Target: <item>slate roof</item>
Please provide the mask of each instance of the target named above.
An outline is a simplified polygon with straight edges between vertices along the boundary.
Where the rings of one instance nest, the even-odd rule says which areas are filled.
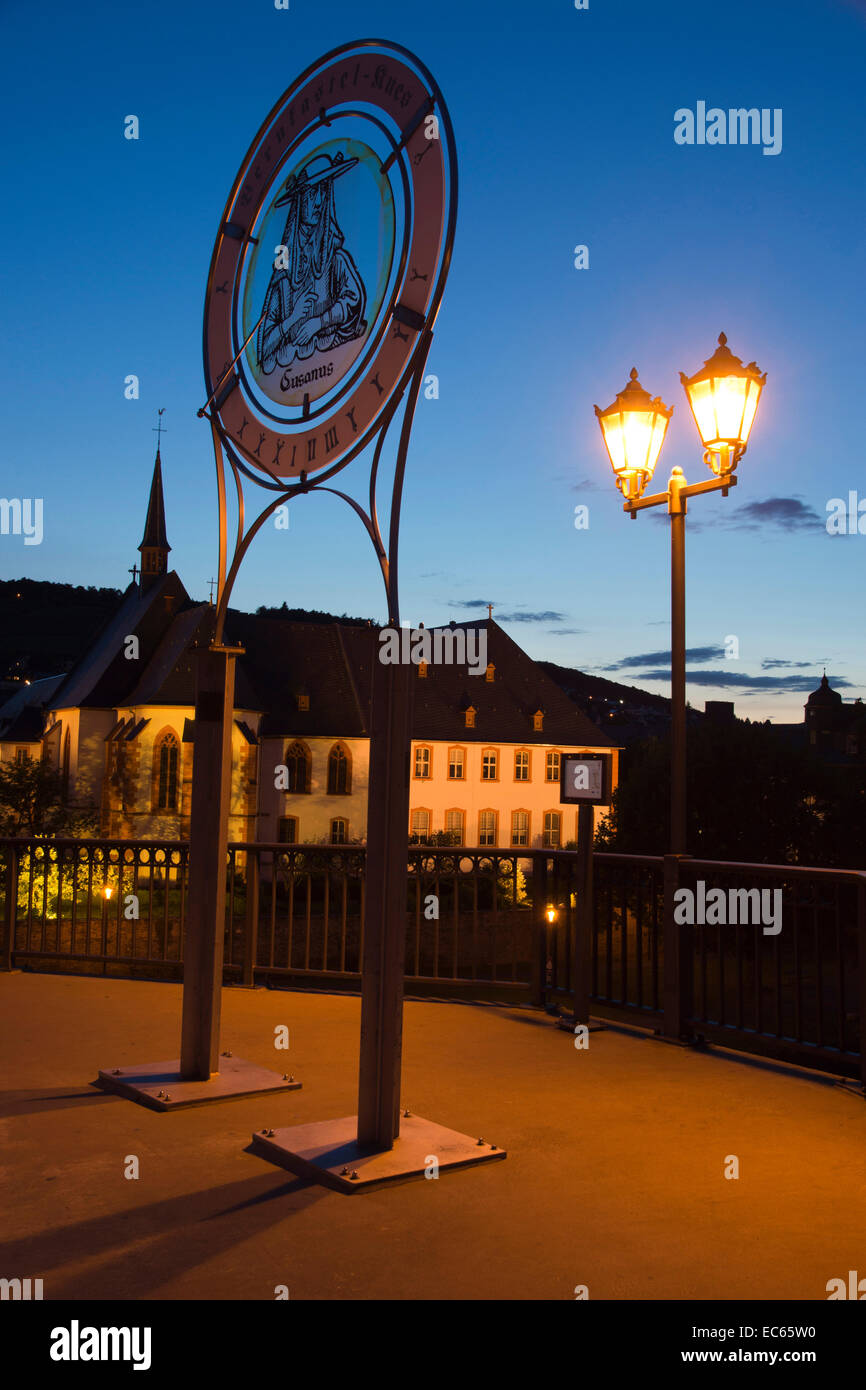
[[[195,704],[195,679],[194,648],[209,644],[215,611],[208,603],[191,604],[172,620],[135,685],[123,703],[132,706],[148,704],[190,706]],[[235,667],[235,707],[250,710],[261,709],[240,661]]]
[[[487,659],[495,668],[494,681],[488,682],[483,675],[467,675],[465,667],[429,664],[426,678],[415,678],[413,734],[416,739],[463,742],[551,743],[576,746],[613,747],[617,745],[586,716],[554,680],[545,673],[493,619],[457,624],[456,628],[487,630]],[[476,709],[475,728],[466,730],[463,710],[471,703]],[[544,715],[541,732],[534,731],[532,716],[540,708]]]
[[[366,651],[369,666],[374,628],[353,628],[334,623],[304,623],[231,612],[226,625],[226,639],[244,646],[246,654],[238,661],[238,671],[247,679],[254,694],[249,707],[263,712],[259,735],[333,736],[355,737],[368,734],[366,706],[358,689],[356,650]],[[309,697],[309,710],[298,709],[298,696]],[[235,706],[243,704],[236,693]]]
[[[253,707],[265,711],[260,730],[263,735],[304,736],[364,736],[368,734],[372,663],[379,658],[379,630],[373,627],[293,622],[233,613],[231,624],[232,637],[247,648],[240,662],[258,697]],[[493,620],[454,626],[487,632],[487,659],[495,665],[495,679],[489,683],[483,675],[468,675],[465,667],[429,664],[425,679],[413,668],[413,738],[435,741],[532,743],[603,747],[616,747],[615,742],[593,724],[564,692]],[[475,728],[465,728],[465,710],[471,703],[476,709]],[[542,731],[534,731],[532,716],[540,707],[544,714]],[[309,696],[310,710],[298,710],[298,695]]]
[[[173,571],[162,576],[142,593],[134,583],[128,587],[115,614],[107,621],[82,659],[73,667],[55,693],[48,708],[81,707],[111,708],[128,702],[128,695],[140,680],[144,669],[160,642],[173,616],[189,605],[189,597],[177,574]],[[129,660],[124,656],[125,637],[137,635],[140,643],[139,661]]]
[[[372,670],[380,650],[379,630],[373,626],[294,621],[229,611],[225,632],[225,643],[246,649],[236,666],[235,707],[261,713],[260,736],[301,737],[368,737]],[[495,665],[495,680],[467,673],[466,667],[430,663],[424,679],[413,666],[413,738],[423,740],[474,743],[500,742],[570,746],[615,747],[617,742],[595,726],[570,698],[492,619],[452,626],[487,634],[487,660]],[[194,704],[194,648],[209,641],[213,610],[209,604],[192,604],[174,571],[142,593],[132,585],[86,656],[62,682],[51,702],[52,709],[70,705],[101,707]],[[124,639],[133,633],[140,637],[140,661],[127,660],[123,655]],[[470,704],[477,710],[474,729],[465,726],[465,710]],[[535,732],[532,716],[540,708],[544,714],[543,728]],[[300,709],[301,696],[307,697],[309,709]]]

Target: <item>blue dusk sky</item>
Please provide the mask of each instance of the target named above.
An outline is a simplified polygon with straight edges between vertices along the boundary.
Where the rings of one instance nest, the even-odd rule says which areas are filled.
[[[732,351],[769,374],[737,489],[691,503],[687,544],[689,700],[734,699],[741,716],[796,721],[823,668],[848,700],[866,694],[863,614],[866,534],[828,535],[828,501],[856,493],[866,506],[862,413],[866,5],[860,0],[730,0],[725,5],[639,0],[537,0],[533,3],[294,0],[282,11],[269,0],[70,5],[7,0],[3,7],[3,419],[0,497],[44,498],[44,541],[0,535],[0,574],[125,587],[141,537],[160,406],[167,429],[162,446],[171,561],[194,598],[205,598],[216,564],[216,495],[210,427],[195,414],[204,399],[200,330],[207,273],[218,222],[236,170],[266,113],[301,71],[324,52],[357,38],[388,38],[415,51],[440,83],[456,132],[460,187],[455,251],[427,369],[439,377],[439,399],[419,401],[404,496],[401,554],[402,617],[426,625],[493,614],[530,654],[667,693],[670,542],[665,512],[624,516],[592,407],[608,405],[636,365],[643,385],[675,407],[655,482],[679,464],[692,482],[708,476],[678,373],[697,371],[724,329]],[[301,498],[286,532],[267,527],[254,543],[233,595],[236,607],[278,603],[385,618],[379,567],[357,518],[335,497]],[[674,112],[696,106],[781,110],[781,147],[676,144]],[[364,459],[342,473],[342,484],[363,498]],[[140,139],[123,139],[126,115],[139,116]],[[140,399],[124,399],[127,375],[140,377]],[[588,246],[589,268],[574,268],[575,246]],[[589,507],[589,528],[574,528],[577,505]]]

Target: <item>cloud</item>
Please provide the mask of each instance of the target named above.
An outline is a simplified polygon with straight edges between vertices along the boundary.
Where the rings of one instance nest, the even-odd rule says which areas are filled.
[[[814,674],[806,676],[754,676],[725,669],[711,669],[703,671],[687,671],[687,683],[698,686],[738,690],[745,694],[772,691],[780,693],[811,693],[819,684]],[[659,668],[640,672],[637,679],[670,682],[670,669]],[[829,683],[836,688],[851,688],[853,683],[842,677],[828,676]]]
[[[687,525],[689,534],[709,529],[721,529],[754,531],[771,528],[787,531],[825,529],[826,519],[797,496],[789,497],[772,497],[759,501],[748,503],[731,511],[726,509],[710,521],[701,520],[689,510]],[[665,525],[669,520],[667,511],[653,508],[650,512],[650,520]]]
[[[767,527],[774,527],[784,530],[810,530],[818,527],[825,529],[825,519],[797,496],[789,497],[771,497],[764,500],[750,503],[736,509],[733,515],[725,517],[725,524],[730,529],[758,530]]]
[[[567,621],[567,615],[553,610],[531,611],[498,612],[494,603],[494,617],[497,622],[524,623],[549,622],[561,623]],[[449,600],[451,607],[475,610],[488,608],[489,600],[474,599],[476,600]],[[576,632],[582,630],[571,630]]]
[[[588,493],[609,492],[612,490],[608,487],[602,487],[601,483],[595,478],[591,477],[586,477],[571,485],[571,490],[576,493],[581,494]]]
[[[763,670],[778,669],[807,669],[814,670],[816,666],[822,666],[825,664],[823,660],[816,662],[798,662],[779,659],[765,659],[761,661],[761,666]]]
[[[585,634],[588,630],[584,629],[566,628],[553,628],[547,630],[549,635],[562,636],[580,635]]]
[[[662,662],[670,664],[671,654],[670,650],[661,650],[625,658],[615,663],[599,668],[608,671],[627,670]],[[718,646],[706,646],[687,649],[686,654],[687,661],[698,663],[714,660],[725,659],[725,648]]]
[[[497,613],[494,608],[494,618],[501,623],[506,622],[519,623],[552,622],[560,623],[566,621],[567,615],[552,610],[505,613]]]

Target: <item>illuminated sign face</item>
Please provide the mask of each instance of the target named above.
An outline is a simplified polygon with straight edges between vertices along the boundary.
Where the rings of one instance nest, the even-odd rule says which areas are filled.
[[[415,57],[397,46],[363,42],[338,50],[313,65],[281,99],[253,142],[227,202],[213,254],[205,308],[205,371],[212,413],[220,434],[247,463],[271,476],[284,479],[339,469],[377,431],[404,385],[422,335],[431,330],[448,267],[456,204],[456,167],[450,123],[434,81]]]
[[[241,363],[246,386],[277,416],[289,422],[296,419],[305,399],[318,403],[337,392],[354,365],[376,346],[376,334],[392,283],[395,219],[394,197],[387,176],[380,173],[381,159],[366,144],[347,138],[316,143],[299,154],[286,179],[282,173],[265,200],[257,244],[249,256],[239,300],[238,338],[248,343]]]
[[[609,755],[593,754],[564,753],[561,760],[561,798],[562,803],[609,804],[611,796],[611,760]]]

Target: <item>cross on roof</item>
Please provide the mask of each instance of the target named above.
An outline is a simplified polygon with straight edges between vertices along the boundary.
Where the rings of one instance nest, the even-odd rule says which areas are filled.
[[[167,429],[162,424],[161,418],[164,412],[164,408],[158,409],[158,426],[151,431],[158,433],[158,450],[161,442],[161,432],[167,432]]]
[[[487,608],[488,606],[488,617],[490,621],[492,618],[493,604],[488,603]]]

